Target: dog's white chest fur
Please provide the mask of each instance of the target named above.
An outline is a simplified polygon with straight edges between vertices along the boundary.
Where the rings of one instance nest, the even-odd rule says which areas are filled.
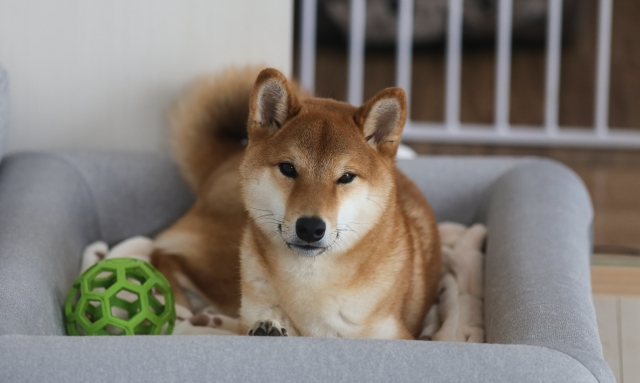
[[[327,337],[354,337],[362,331],[362,313],[354,307],[354,303],[352,299],[336,296],[320,296],[322,292],[314,292],[317,298],[308,304],[288,304],[287,308],[293,322],[298,326],[304,336]],[[301,294],[306,293],[301,290]]]
[[[361,330],[362,316],[354,308],[353,297],[346,294],[333,294],[340,289],[331,288],[335,282],[332,277],[330,262],[322,258],[310,259],[301,259],[296,257],[283,262],[285,272],[278,276],[285,282],[286,290],[277,292],[283,309],[304,336],[331,337],[349,337]]]
[[[350,290],[343,288],[336,288],[342,281],[335,277],[335,265],[320,258],[308,263],[308,267],[292,267],[287,274],[289,290],[294,292],[289,296],[280,296],[283,308],[304,336],[325,337],[387,337],[387,332],[395,333],[396,328],[395,324],[389,322],[381,326],[372,326],[367,319],[377,303],[375,291],[366,292],[358,289]]]
[[[392,280],[381,279],[372,284],[353,286],[349,282],[353,277],[330,256],[302,257],[284,249],[269,256],[273,263],[270,273],[258,259],[262,258],[247,245],[241,252],[242,272],[246,290],[243,294],[241,314],[246,325],[250,327],[255,323],[266,320],[274,320],[286,327],[285,323],[292,325],[301,336],[323,337],[378,338],[397,338],[400,330],[398,318],[376,316],[372,323],[372,315],[380,303],[380,298],[389,288],[393,288]]]
[[[315,306],[299,307],[288,307],[289,314],[294,323],[298,326],[303,336],[324,337],[342,337],[355,338],[359,337],[376,338],[393,338],[398,330],[396,321],[391,317],[375,323],[367,321],[373,305],[368,304],[366,296],[339,297],[335,296],[325,296],[316,300]]]

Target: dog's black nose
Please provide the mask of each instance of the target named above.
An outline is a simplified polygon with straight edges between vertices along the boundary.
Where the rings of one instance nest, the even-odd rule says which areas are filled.
[[[326,224],[322,219],[315,217],[302,217],[297,220],[296,225],[296,233],[299,238],[309,243],[317,241],[323,238],[326,228]]]

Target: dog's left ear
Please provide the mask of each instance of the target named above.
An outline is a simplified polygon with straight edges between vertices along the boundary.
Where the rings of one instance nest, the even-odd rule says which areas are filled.
[[[301,105],[296,95],[288,81],[284,75],[276,69],[269,68],[261,71],[257,78],[250,97],[250,111],[248,125],[248,134],[250,140],[257,140],[271,135],[274,133],[291,118],[299,113]]]
[[[363,132],[365,139],[373,148],[386,155],[394,157],[400,142],[401,135],[406,121],[407,110],[406,97],[405,92],[400,88],[387,88],[379,93],[359,108],[354,117],[355,122],[359,125]]]

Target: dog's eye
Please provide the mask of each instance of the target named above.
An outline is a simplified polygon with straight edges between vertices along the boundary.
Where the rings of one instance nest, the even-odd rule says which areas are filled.
[[[345,173],[339,178],[337,182],[340,184],[346,184],[351,182],[355,179],[356,175],[352,173]]]
[[[280,163],[279,165],[279,169],[281,173],[287,177],[293,178],[297,178],[297,173],[295,167],[290,163]]]

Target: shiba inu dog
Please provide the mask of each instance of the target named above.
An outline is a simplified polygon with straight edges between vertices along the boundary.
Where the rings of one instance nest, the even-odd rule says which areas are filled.
[[[174,146],[178,162],[189,184],[197,193],[197,201],[188,213],[156,239],[152,262],[170,280],[179,304],[189,305],[184,288],[195,291],[228,315],[240,314],[240,330],[249,335],[347,337],[414,339],[420,331],[424,317],[435,298],[441,269],[440,248],[435,218],[421,191],[395,167],[395,158],[406,116],[405,92],[397,88],[385,89],[360,107],[332,100],[309,97],[277,70],[266,69],[259,72],[247,69],[228,71],[217,78],[200,82],[179,104],[174,115]],[[247,147],[240,142],[247,136]]]

